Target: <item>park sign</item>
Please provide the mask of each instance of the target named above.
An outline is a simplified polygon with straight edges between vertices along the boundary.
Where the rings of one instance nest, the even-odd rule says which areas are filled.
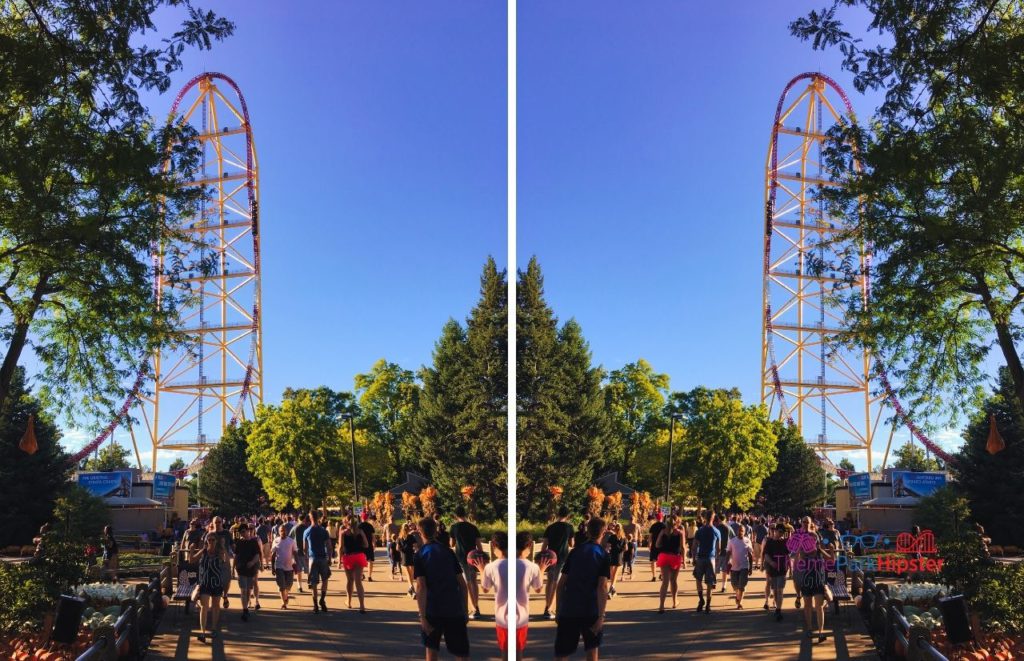
[[[893,497],[926,497],[946,485],[946,472],[919,472],[899,470],[894,470],[891,474]]]
[[[176,483],[176,479],[174,475],[169,473],[153,473],[152,499],[160,501],[166,504],[173,504]]]
[[[103,498],[110,497],[119,497],[130,498],[132,493],[133,471],[129,470],[122,470],[118,471],[96,472],[78,472],[78,484],[95,496]]]
[[[867,500],[871,498],[871,473],[863,472],[865,473],[853,473],[848,476],[847,479],[851,501],[859,502]]]

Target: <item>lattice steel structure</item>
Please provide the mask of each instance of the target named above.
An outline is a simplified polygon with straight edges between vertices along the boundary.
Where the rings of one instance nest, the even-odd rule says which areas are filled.
[[[153,394],[139,394],[139,416],[152,447],[152,470],[156,470],[159,450],[197,451],[197,458],[219,439],[225,428],[251,416],[263,396],[263,357],[262,350],[258,165],[246,103],[236,83],[221,73],[206,73],[192,79],[181,89],[172,107],[171,116],[196,128],[202,148],[202,168],[197,178],[181,185],[208,187],[211,193],[196,217],[183,220],[184,226],[197,240],[197,258],[212,258],[216,266],[208,273],[190,273],[176,282],[164,277],[163,251],[157,252],[157,298],[174,286],[190,289],[196,305],[181,311],[179,332],[187,339],[182,349],[158,351],[153,357]],[[128,427],[138,455],[137,428]]]
[[[797,424],[807,441],[828,464],[829,451],[866,449],[868,470],[872,470],[872,446],[879,421],[885,417],[879,409],[886,396],[871,394],[871,355],[865,350],[853,351],[839,348],[833,338],[843,330],[845,311],[829,300],[832,293],[869,295],[866,275],[848,283],[842,274],[813,272],[810,264],[816,257],[822,264],[836,264],[836,256],[820,245],[837,227],[836,220],[827,216],[814,194],[816,187],[838,185],[829,179],[821,158],[827,130],[844,116],[852,117],[852,108],[843,90],[831,79],[819,73],[803,73],[789,82],[778,101],[766,162],[762,332],[762,399],[774,417]],[[867,251],[860,247],[860,273],[866,273]]]

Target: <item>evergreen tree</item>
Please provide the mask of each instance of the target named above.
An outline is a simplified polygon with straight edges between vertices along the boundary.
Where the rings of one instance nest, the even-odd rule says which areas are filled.
[[[112,441],[99,451],[96,456],[87,458],[83,461],[81,469],[85,471],[94,471],[101,472],[122,470],[126,470],[132,468],[130,460],[131,456],[129,450],[115,442]]]
[[[449,321],[435,349],[433,367],[423,369],[422,418],[417,426],[420,439],[422,461],[446,504],[461,501],[461,486],[474,486],[479,511],[493,518],[503,519],[507,508],[506,471],[507,443],[507,291],[506,272],[498,270],[493,258],[489,258],[483,269],[480,300],[471,312],[464,331],[455,321]]]
[[[938,459],[926,456],[925,451],[911,441],[908,441],[894,452],[894,459],[893,468],[902,470],[921,471],[937,471],[942,469],[942,464]]]
[[[248,454],[247,436],[252,432],[253,421],[245,421],[233,427],[226,428],[219,442],[210,449],[196,479],[202,501],[220,515],[229,517],[256,513],[265,508],[269,500],[260,480],[252,474],[247,464]]]
[[[758,499],[762,499],[770,513],[798,517],[809,514],[813,506],[822,502],[826,493],[826,474],[813,449],[806,444],[798,428],[774,421],[772,427],[777,437],[777,468],[763,481]]]
[[[563,488],[563,500],[570,503],[580,501],[593,478],[594,467],[600,462],[608,434],[607,418],[604,412],[601,388],[602,370],[592,367],[590,351],[578,323],[571,319],[558,330],[558,321],[544,299],[543,276],[536,258],[532,258],[526,270],[518,273],[517,298],[517,449],[518,453],[517,512],[521,518],[527,519],[541,511],[550,497],[548,487],[559,486]]]
[[[837,464],[838,468],[853,472],[856,469],[852,461],[847,457],[843,457]]]
[[[66,491],[70,468],[66,463],[67,457],[59,446],[60,433],[38,399],[32,395],[26,383],[24,368],[15,371],[11,383],[10,396],[0,412],[0,546],[29,543],[42,524],[50,520],[55,500]],[[35,417],[34,428],[38,450],[29,456],[18,447],[26,430],[30,414]]]
[[[172,472],[174,471],[186,469],[186,465],[183,458],[177,456],[170,464],[167,470]]]
[[[973,417],[964,433],[965,442],[958,455],[958,462],[949,466],[956,476],[958,488],[967,498],[975,518],[982,524],[995,543],[1024,546],[1024,492],[1021,488],[1024,475],[1024,421],[1013,381],[1006,367],[1000,369],[997,386],[992,394]],[[993,455],[987,452],[986,445],[990,427],[989,415],[994,413],[998,429],[1005,443],[1005,449]]]

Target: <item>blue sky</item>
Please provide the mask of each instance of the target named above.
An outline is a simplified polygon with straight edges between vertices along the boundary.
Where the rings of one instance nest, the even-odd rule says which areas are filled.
[[[577,318],[591,344],[595,362],[611,370],[642,357],[670,376],[674,391],[700,386],[740,388],[748,402],[759,402],[764,167],[776,101],[789,79],[802,72],[819,70],[833,77],[845,88],[861,118],[870,114],[878,99],[857,94],[836,53],[815,51],[789,34],[787,23],[823,3],[791,0],[777,3],[615,2],[604,0],[520,0],[518,7],[518,256],[520,269],[535,254],[545,272],[547,299],[561,319]],[[867,27],[862,16],[849,16],[858,30]]]
[[[266,402],[279,401],[283,388],[321,385],[351,390],[353,376],[383,357],[414,370],[430,362],[433,345],[448,317],[463,320],[477,299],[481,269],[489,254],[504,268],[506,257],[506,10],[503,3],[454,0],[318,3],[315,11],[264,1],[218,4],[215,9],[237,23],[235,35],[208,52],[191,54],[169,93],[147,99],[153,113],[166,114],[179,88],[191,77],[206,70],[224,72],[238,83],[249,104],[261,173],[265,380]],[[80,448],[88,434],[71,429],[65,445]],[[157,22],[168,33],[175,25]],[[161,466],[174,458],[165,452]]]

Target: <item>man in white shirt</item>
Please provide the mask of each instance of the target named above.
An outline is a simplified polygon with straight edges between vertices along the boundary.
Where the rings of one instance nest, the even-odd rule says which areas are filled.
[[[282,601],[281,609],[287,609],[289,594],[294,578],[294,573],[297,567],[296,559],[298,547],[295,539],[288,536],[288,527],[283,524],[279,528],[279,537],[274,540],[271,553],[271,561],[277,584],[280,590]]]
[[[736,528],[736,536],[730,539],[727,546],[730,569],[730,582],[735,591],[735,598],[738,610],[743,608],[742,602],[743,596],[752,567],[753,551],[752,544],[746,533],[746,527],[741,525]]]

